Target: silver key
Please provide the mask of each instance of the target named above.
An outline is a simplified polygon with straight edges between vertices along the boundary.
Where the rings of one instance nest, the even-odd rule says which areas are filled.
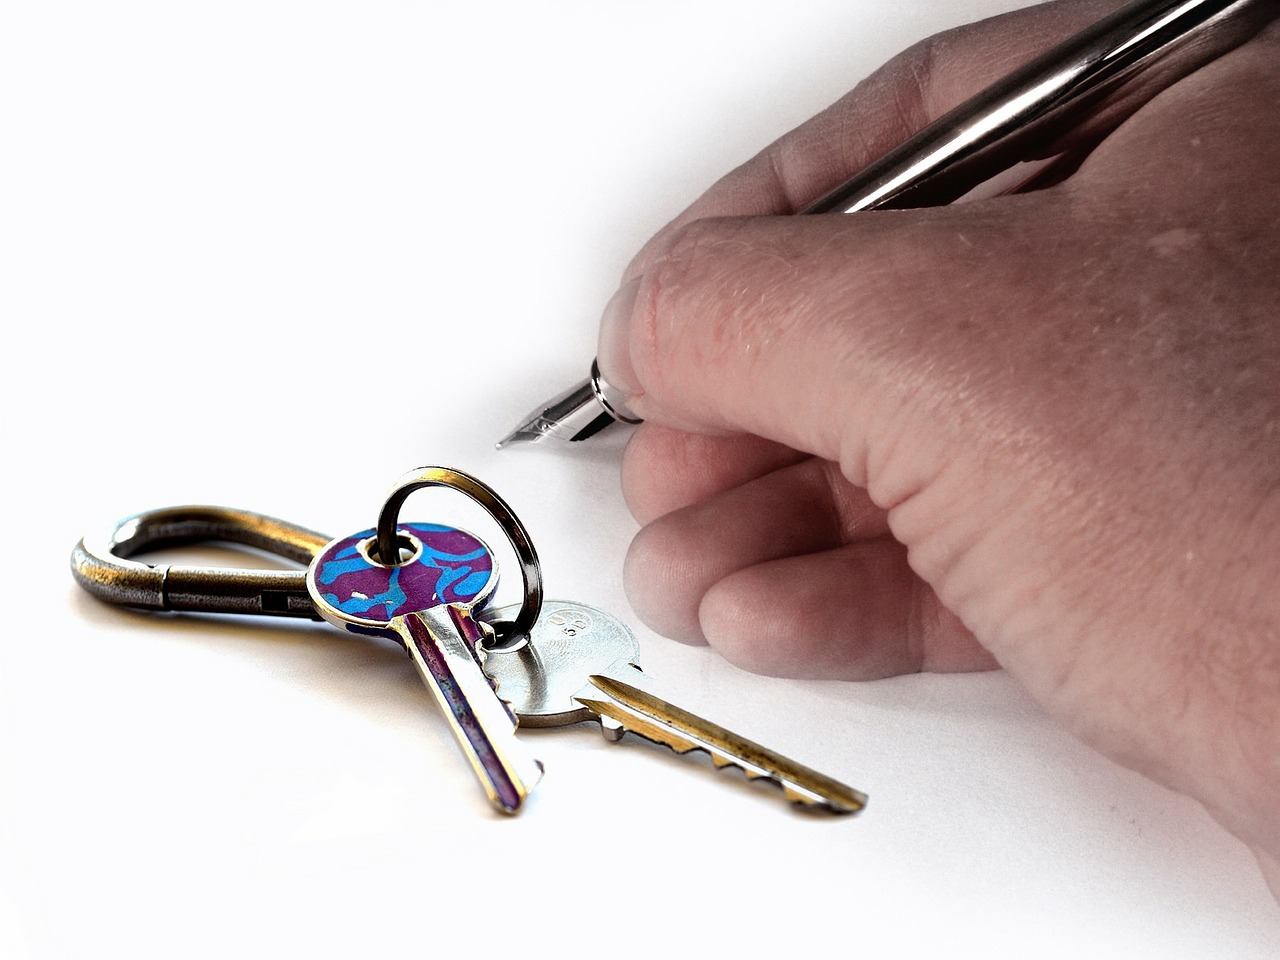
[[[378,561],[374,529],[332,541],[311,562],[305,582],[317,610],[328,622],[355,634],[392,637],[406,646],[425,684],[432,692],[491,803],[503,813],[516,814],[544,768],[515,737],[516,719],[481,668],[482,642],[489,629],[472,618],[470,610],[488,598],[496,581],[491,551],[476,537],[453,528],[427,524],[403,524],[398,528],[400,541],[410,553],[393,566]]]
[[[835,813],[856,813],[866,805],[867,795],[663,700],[649,691],[652,685],[637,664],[638,644],[632,631],[618,618],[585,605],[564,601],[547,601],[524,646],[508,651],[491,651],[483,665],[525,727],[551,727],[597,719],[606,738],[617,741],[628,731],[682,753],[703,749],[718,767],[737,767],[750,779],[764,778],[780,786],[786,799],[795,803]],[[512,616],[515,606],[486,612],[485,619],[497,622]]]

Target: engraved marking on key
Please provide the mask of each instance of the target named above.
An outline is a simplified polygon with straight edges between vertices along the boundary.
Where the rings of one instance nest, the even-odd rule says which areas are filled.
[[[785,798],[797,804],[834,813],[856,813],[866,805],[867,795],[663,700],[642,687],[652,686],[637,664],[638,644],[632,631],[617,618],[583,604],[548,600],[524,647],[509,653],[494,652],[485,660],[484,669],[495,680],[523,725],[530,727],[560,726],[596,718],[606,738],[617,741],[627,730],[680,753],[703,749],[718,767],[740,768],[749,779],[763,778],[781,787]],[[486,618],[503,619],[507,609],[486,612]]]
[[[484,543],[467,532],[439,525],[405,523],[396,527],[402,552],[396,565],[383,564],[377,554],[374,529],[332,541],[314,559],[307,571],[307,586],[318,612],[329,622],[352,633],[388,637],[402,642],[448,720],[452,731],[494,807],[507,814],[518,812],[526,796],[542,775],[543,767],[515,737],[516,718],[481,668],[482,640],[488,629],[471,618],[470,609],[485,602],[497,584],[492,554]]]

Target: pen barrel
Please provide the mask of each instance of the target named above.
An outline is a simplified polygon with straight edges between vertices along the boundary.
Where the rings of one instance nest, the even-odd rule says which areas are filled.
[[[1280,5],[1273,0],[1136,0],[1086,28],[957,107],[805,209],[806,214],[947,205],[1021,163],[1045,161],[1025,179],[998,192],[1008,192],[1048,178],[1050,169],[1060,169],[1082,156],[1125,119],[1167,87],[1248,40],[1280,14]]]

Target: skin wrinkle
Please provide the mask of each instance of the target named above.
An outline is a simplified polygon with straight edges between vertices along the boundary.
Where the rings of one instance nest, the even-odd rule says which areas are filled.
[[[842,532],[839,544],[846,545],[862,539],[866,516],[866,503],[855,503],[855,489],[849,485],[837,464],[829,461],[819,461],[820,474],[825,485],[825,501],[829,512],[828,527]],[[881,535],[880,530],[872,535]]]
[[[997,534],[1000,529],[996,521],[1001,511],[994,496],[999,492],[989,487],[975,489],[971,470],[953,460],[942,464],[936,475],[909,496],[887,510],[889,526],[899,541],[910,544],[909,561],[913,570],[932,585],[944,605],[953,610],[963,610],[974,588],[970,574],[971,562],[964,558],[981,555],[981,542]]]
[[[1262,778],[1263,792],[1267,783],[1280,782],[1280,736],[1273,732],[1280,728],[1280,647],[1280,638],[1273,626],[1257,620],[1244,626],[1249,632],[1244,635],[1265,638],[1259,645],[1259,655],[1246,676],[1251,685],[1241,688],[1241,697],[1231,715],[1233,739],[1241,748],[1245,769],[1259,769],[1269,772]],[[1280,824],[1273,823],[1271,836],[1257,837],[1258,842],[1273,846],[1280,844]],[[1265,807],[1259,813],[1266,814]]]
[[[1280,570],[1241,562],[1241,551],[1233,556],[1230,563],[1220,570],[1218,580],[1214,585],[1217,596],[1235,600],[1234,606],[1250,611],[1249,622],[1264,623],[1268,600],[1274,592],[1276,583],[1280,581]],[[1280,532],[1280,497],[1274,490],[1248,511],[1238,529],[1224,532],[1235,543],[1253,548],[1249,554],[1266,557],[1265,544],[1275,543]],[[1254,630],[1243,634],[1247,636],[1275,636],[1279,630]],[[1280,664],[1280,645],[1272,645],[1270,649],[1272,661]],[[1276,686],[1280,687],[1280,670],[1273,675]],[[1280,563],[1273,563],[1269,567],[1280,567]],[[1276,707],[1280,712],[1280,701],[1276,701]],[[1232,592],[1228,592],[1228,585],[1232,585]]]
[[[1134,688],[1125,681],[1133,654],[1130,644],[1131,630],[1113,606],[1098,603],[1096,594],[1081,584],[1056,580],[1051,575],[1042,577],[1026,599],[1044,608],[1065,612],[1066,635],[1078,638],[1070,650],[1060,650],[1054,658],[1037,659],[1031,655],[1032,631],[1039,629],[1034,617],[1016,607],[1005,617],[1005,640],[990,645],[1003,665],[1016,670],[1034,696],[1057,706],[1067,727],[1123,764],[1145,764],[1149,758],[1163,756],[1168,745],[1168,723],[1153,721],[1155,714],[1133,707]],[[1105,718],[1073,705],[1106,699],[1114,711]],[[1159,667],[1148,648],[1140,655],[1152,672]],[[1172,773],[1167,770],[1158,774],[1164,784],[1175,787]],[[1156,698],[1157,706],[1167,706],[1167,698]],[[1163,708],[1158,715],[1166,719],[1170,712]],[[986,631],[990,625],[975,625],[977,629]],[[1158,750],[1151,750],[1153,739],[1158,741]]]
[[[1182,730],[1205,729],[1213,732],[1207,739],[1212,747],[1206,756],[1193,739],[1182,744],[1182,753],[1191,761],[1184,766],[1193,775],[1171,773],[1170,784],[1180,790],[1195,790],[1205,797],[1214,817],[1247,841],[1274,843],[1278,838],[1275,828],[1259,830],[1252,824],[1267,823],[1266,809],[1272,798],[1267,786],[1279,771],[1274,756],[1260,751],[1263,741],[1258,736],[1259,730],[1274,729],[1275,717],[1257,728],[1250,721],[1257,715],[1251,707],[1251,679],[1260,667],[1276,669],[1247,644],[1239,644],[1234,625],[1217,623],[1206,617],[1209,626],[1197,631],[1200,641],[1190,645],[1197,656],[1186,666],[1188,683],[1180,701]],[[1218,784],[1225,770],[1237,786],[1229,797],[1223,797]],[[1240,816],[1240,806],[1264,816]],[[1259,776],[1257,772],[1270,770],[1270,775]]]
[[[1255,724],[1262,729],[1267,729],[1260,716],[1260,704],[1252,693],[1255,687],[1254,677],[1264,675],[1266,670],[1275,667],[1275,657],[1263,646],[1240,641],[1233,626],[1221,625],[1214,629],[1215,616],[1207,616],[1194,632],[1202,638],[1198,643],[1190,645],[1191,661],[1186,675],[1205,681],[1210,694],[1228,706],[1223,714],[1232,728],[1241,724]],[[1240,743],[1244,738],[1236,737],[1231,738],[1231,743]]]
[[[902,646],[899,659],[895,673],[918,673],[925,669],[929,645],[926,640],[926,610],[931,592],[920,589],[918,581],[911,581],[907,589],[906,612],[901,631]]]
[[[872,78],[855,88],[854,94],[843,98],[829,109],[836,117],[837,136],[815,144],[805,137],[775,141],[764,153],[772,180],[786,207],[778,212],[793,213],[807,206],[844,180],[841,171],[857,169],[882,155],[895,145],[903,130],[917,130],[928,124],[931,116],[924,106],[927,90],[932,84],[932,61],[929,49],[921,49],[917,54],[927,62],[918,66],[915,61],[917,52],[913,50],[905,71],[915,79],[909,91],[903,94],[898,91],[899,84]],[[878,106],[871,116],[855,108],[869,99],[860,95],[871,84],[887,90],[888,96],[870,98]],[[831,142],[837,145],[837,156],[828,156]],[[893,104],[886,117],[883,106],[887,101]],[[919,47],[931,47],[926,40]]]
[[[772,183],[781,199],[780,208],[778,212],[790,214],[800,209],[802,204],[794,198],[790,181],[785,172],[790,166],[782,157],[782,152],[787,149],[784,143],[776,141],[763,153],[767,162]]]
[[[954,104],[944,106],[939,103],[937,65],[939,61],[939,48],[945,45],[945,40],[935,36],[919,42],[907,59],[907,67],[904,72],[909,79],[908,83],[897,82],[893,91],[893,101],[896,108],[898,129],[916,131],[926,126],[932,117],[940,116]]]
[[[1274,732],[1280,727],[1280,667],[1275,652],[1280,646],[1280,638],[1273,628],[1257,623],[1258,630],[1252,636],[1266,638],[1267,642],[1261,645],[1264,652],[1249,675],[1254,685],[1242,689],[1242,696],[1229,716],[1232,739],[1240,751],[1242,777],[1251,776],[1256,783],[1252,806],[1254,816],[1239,817],[1236,823],[1226,825],[1235,832],[1245,832],[1247,840],[1256,846],[1274,849],[1280,845],[1280,827],[1273,815],[1274,797],[1273,785],[1280,781],[1280,736]],[[1259,688],[1259,679],[1269,674],[1271,684]],[[1265,829],[1257,830],[1252,824],[1263,824]]]
[[[650,348],[655,356],[662,353],[662,335],[672,342],[680,342],[680,331],[673,325],[682,315],[681,310],[663,310],[663,304],[669,292],[678,298],[689,285],[697,289],[697,281],[691,282],[691,273],[702,264],[704,257],[715,259],[715,247],[732,248],[733,241],[718,237],[707,222],[699,221],[688,225],[680,230],[668,251],[646,271],[646,279],[654,286],[654,310],[669,318],[667,327],[663,330],[655,325]],[[718,353],[722,353],[729,342],[738,340],[739,336],[728,321],[733,318],[718,311],[710,314],[715,321],[715,335],[708,340]],[[697,358],[699,367],[705,368],[713,364],[713,360],[704,353]]]

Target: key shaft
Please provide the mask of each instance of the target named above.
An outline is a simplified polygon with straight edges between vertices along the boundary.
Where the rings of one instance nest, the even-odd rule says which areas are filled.
[[[598,674],[590,677],[590,683],[573,698],[600,719],[608,736],[609,726],[616,725],[617,733],[630,732],[683,754],[696,750],[706,751],[717,768],[739,768],[749,779],[765,779],[779,786],[788,800],[798,804],[844,814],[858,813],[867,803],[867,795],[838,781],[652,694],[615,675]]]
[[[431,691],[491,804],[503,813],[515,814],[543,773],[543,764],[531,756],[515,738],[517,719],[500,698],[478,659],[481,631],[466,609],[457,605],[441,605],[398,618],[390,624],[400,636],[426,686]]]

